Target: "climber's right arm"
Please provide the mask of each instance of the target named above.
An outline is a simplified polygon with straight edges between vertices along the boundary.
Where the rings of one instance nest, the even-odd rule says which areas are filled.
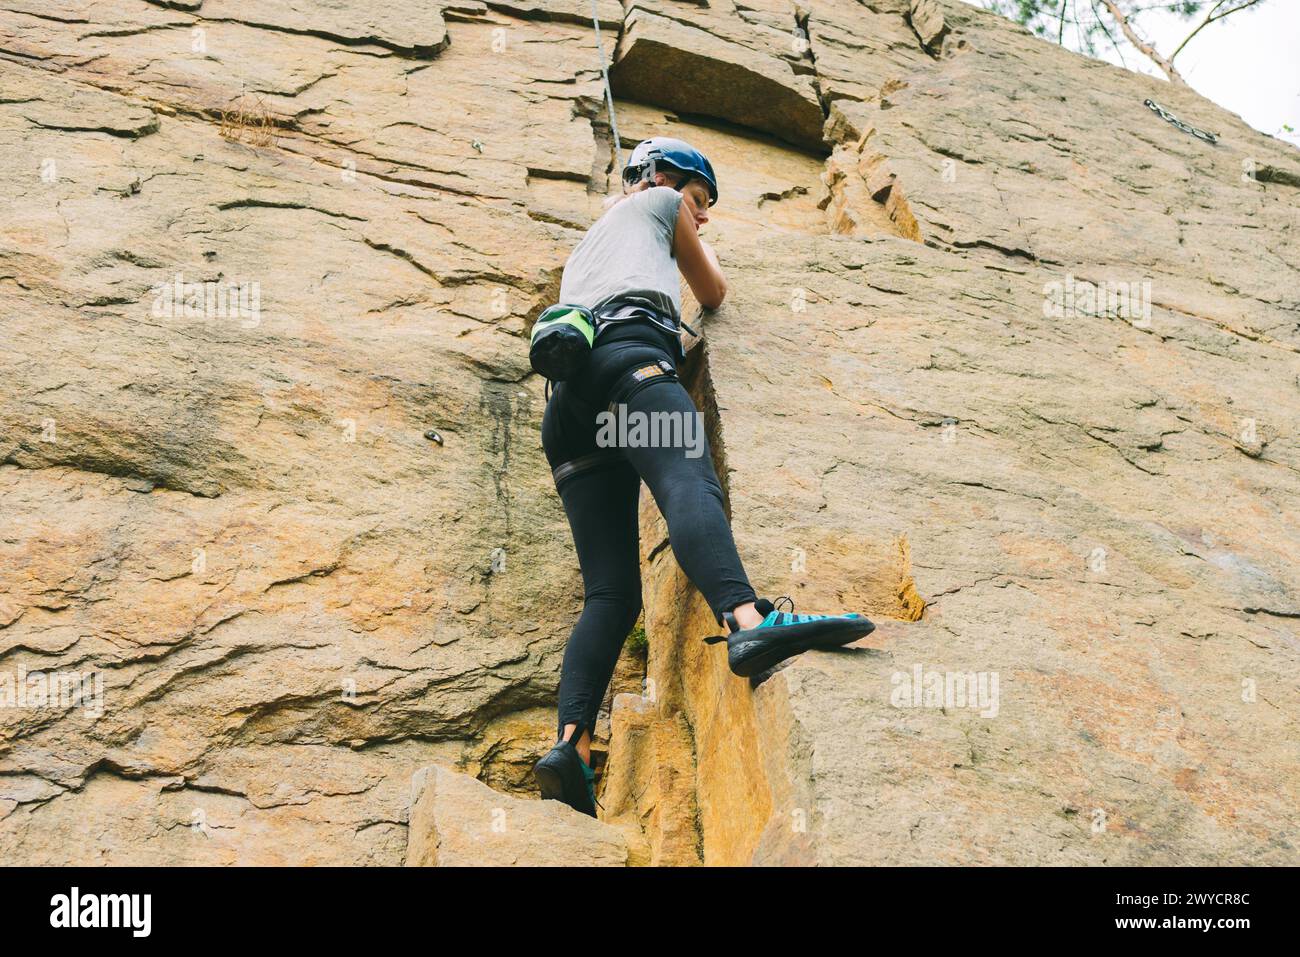
[[[694,219],[684,201],[679,208],[673,243],[673,252],[681,272],[699,303],[705,308],[717,309],[726,297],[727,287],[717,257],[711,247],[700,238]]]

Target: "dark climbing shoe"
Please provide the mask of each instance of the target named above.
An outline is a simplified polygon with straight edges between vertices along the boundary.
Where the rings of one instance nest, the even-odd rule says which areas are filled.
[[[790,612],[777,611],[773,603],[765,599],[758,600],[754,606],[766,618],[752,629],[740,629],[733,615],[729,612],[722,615],[730,634],[714,636],[705,639],[709,644],[727,641],[729,666],[733,673],[744,678],[758,675],[780,663],[807,650],[835,648],[848,644],[871,633],[875,627],[869,619],[855,613],[837,616],[793,614],[793,602],[787,598],[778,600],[789,602]]]
[[[584,762],[571,742],[561,740],[551,750],[534,765],[534,774],[539,786],[543,800],[557,800],[584,814],[596,817],[596,804],[594,792],[594,771]]]

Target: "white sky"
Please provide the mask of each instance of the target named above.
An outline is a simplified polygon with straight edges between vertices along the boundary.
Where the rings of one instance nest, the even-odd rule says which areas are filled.
[[[1201,94],[1238,115],[1254,128],[1300,146],[1300,0],[1264,0],[1256,7],[1235,13],[1204,28],[1177,57],[1174,64],[1187,82]],[[1164,12],[1145,13],[1139,20],[1139,29],[1162,55],[1169,55],[1205,14],[1185,20]],[[1163,78],[1158,68],[1124,41],[1118,30],[1111,24],[1111,32],[1119,42],[1128,68]],[[1097,47],[1103,59],[1120,66],[1120,58],[1102,36]],[[1067,27],[1066,45],[1078,49],[1071,41],[1072,30]],[[1293,127],[1294,132],[1285,132],[1283,124]],[[977,0],[966,0],[977,6],[985,6]]]

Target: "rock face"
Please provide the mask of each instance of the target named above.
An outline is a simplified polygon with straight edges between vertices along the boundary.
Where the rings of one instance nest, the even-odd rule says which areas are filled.
[[[690,727],[681,711],[662,716],[651,697],[625,693],[615,696],[611,718],[610,752],[618,757],[610,763],[604,782],[603,818],[625,828],[630,844],[629,862],[634,865],[669,866],[692,866],[701,863],[695,794],[695,769]]]
[[[509,797],[466,775],[436,765],[417,771],[412,781],[407,866],[625,866],[629,855],[624,837],[617,829],[555,802]]]
[[[604,798],[631,863],[1295,863],[1300,787],[1297,693],[1300,605],[1299,153],[1186,90],[1073,55],[955,0],[761,0],[744,5],[602,0],[599,8],[624,150],[655,132],[683,137],[710,154],[722,191],[707,228],[731,288],[684,372],[707,421],[742,555],[760,594],[792,596],[801,612],[859,608],[883,624],[859,649],[804,657],[752,687],[700,640],[718,627],[675,563],[652,501],[642,508],[648,685],[613,709]],[[0,823],[0,855],[24,863],[400,863],[432,833],[407,827],[411,775],[435,763],[474,775],[522,816],[530,763],[549,746],[562,645],[581,602],[581,582],[538,439],[544,389],[527,365],[525,331],[556,294],[564,260],[617,182],[588,3],[569,0],[370,4],[354,0],[71,0],[53,17],[38,0],[0,0],[0,178],[8,202],[0,242],[0,704]],[[469,834],[484,792],[442,770],[465,800],[417,799],[447,833]],[[1149,98],[1220,139],[1216,146],[1185,135],[1142,105]],[[91,679],[91,703],[48,690],[78,676]]]
[[[928,52],[937,53],[941,48],[942,40],[949,32],[941,9],[935,0],[911,0],[908,13],[908,19]]]
[[[824,117],[806,40],[786,3],[775,3],[766,11],[725,11],[667,0],[635,0],[630,4],[610,81],[618,94],[680,111],[718,117],[810,147],[820,147]]]

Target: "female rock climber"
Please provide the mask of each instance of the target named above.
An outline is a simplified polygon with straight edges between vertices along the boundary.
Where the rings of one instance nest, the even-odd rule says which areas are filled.
[[[703,450],[637,441],[628,429],[624,446],[611,448],[599,414],[621,407],[628,420],[651,421],[649,413],[672,413],[702,421],[675,371],[684,354],[680,337],[680,272],[703,307],[720,307],[728,291],[716,254],[698,235],[719,192],[709,159],[682,140],[655,136],[638,144],[623,172],[623,194],[610,202],[565,263],[560,293],[561,303],[587,306],[598,320],[593,348],[577,374],[557,384],[544,411],[541,440],[571,528],[584,583],[585,604],[566,646],[559,689],[558,744],[534,766],[542,797],[561,801],[580,811],[596,816],[589,737],[621,649],[642,608],[638,530],[639,485],[646,482],[666,522],[672,550],[682,570],[705,597],[719,623],[726,623],[729,665],[736,675],[752,676],[808,649],[842,646],[871,632],[875,626],[862,615],[794,615],[757,596],[744,572],[724,510],[722,492],[706,442]]]

